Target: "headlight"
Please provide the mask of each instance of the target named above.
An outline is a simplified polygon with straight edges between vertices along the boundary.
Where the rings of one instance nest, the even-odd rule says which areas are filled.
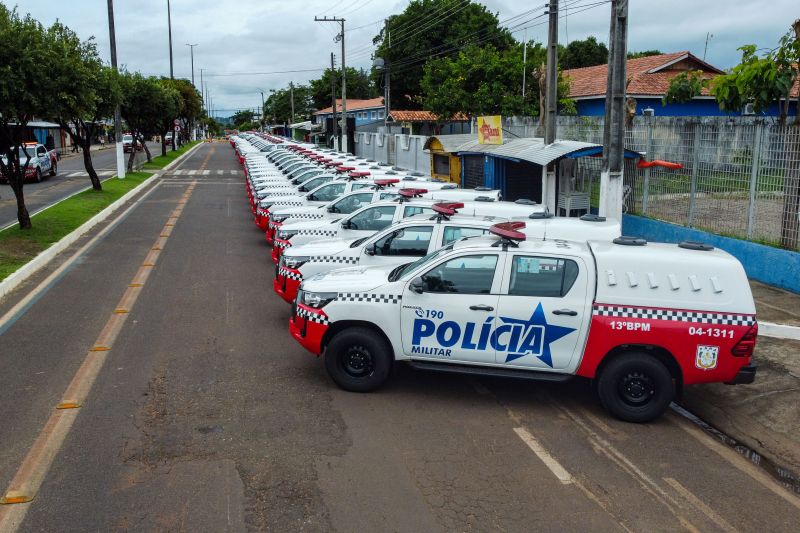
[[[291,216],[287,214],[278,214],[272,213],[271,212],[270,217],[272,221],[277,223],[281,223]]]
[[[258,203],[259,207],[260,207],[264,209],[269,209],[274,203],[275,202],[265,201],[261,201]]]
[[[282,255],[281,260],[284,266],[291,269],[297,269],[310,260],[310,256],[290,256]]]
[[[337,298],[337,292],[302,292],[302,299],[301,303],[309,307],[318,309],[323,307]]]
[[[280,239],[284,240],[288,240],[292,237],[298,233],[298,230],[284,230],[282,229],[277,232],[277,237]]]

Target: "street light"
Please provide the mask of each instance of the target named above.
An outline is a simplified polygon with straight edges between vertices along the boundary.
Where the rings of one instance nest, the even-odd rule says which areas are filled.
[[[199,45],[197,43],[193,44],[188,44],[187,42],[186,46],[190,47],[191,63],[191,71],[192,85],[195,86],[194,67],[193,55],[193,51],[194,47]]]
[[[119,179],[125,178],[125,172],[124,157],[122,141],[121,121],[122,123],[120,103],[115,106],[115,145],[117,168],[117,175]],[[110,41],[110,47],[112,68],[117,72],[117,65],[116,42],[114,17],[113,0],[107,0]]]

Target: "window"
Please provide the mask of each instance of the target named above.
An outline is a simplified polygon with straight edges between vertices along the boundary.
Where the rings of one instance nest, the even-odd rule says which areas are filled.
[[[435,267],[421,276],[426,292],[468,294],[490,294],[497,262],[497,255],[475,255],[455,258]]]
[[[372,111],[371,113],[371,117],[372,119],[376,119],[377,117],[377,113],[376,111]]]
[[[356,230],[377,231],[381,230],[387,227],[392,223],[394,216],[395,206],[381,206],[364,210],[349,219],[350,229]]]
[[[365,188],[372,186],[372,183],[363,182],[361,183],[354,183],[352,186],[351,190],[353,190],[353,191]]]
[[[379,198],[381,200],[393,199],[399,197],[399,193],[395,192],[384,192],[380,193]]]
[[[450,170],[449,159],[449,155],[435,154],[433,156],[434,173],[436,174],[445,175],[449,176]]]
[[[563,297],[569,292],[578,277],[578,264],[572,260],[542,257],[520,256],[514,256],[512,264],[511,278],[508,295],[544,297]]]
[[[379,110],[378,113],[378,117],[379,119],[383,119],[384,117],[384,112],[383,110]]]
[[[334,203],[332,207],[336,209],[332,212],[339,213],[348,214],[353,212],[371,201],[373,195],[371,193],[365,193],[353,194],[345,197]]]
[[[412,206],[408,206],[404,208],[403,217],[408,217],[419,214],[426,213],[433,213],[432,208],[418,207]]]
[[[344,192],[345,187],[345,183],[335,183],[324,187],[309,196],[308,199],[314,201],[322,201],[327,202],[333,200],[339,196]]]
[[[433,230],[433,226],[413,226],[395,230],[381,238],[372,245],[372,249],[376,255],[389,256],[423,256],[427,254]]]
[[[484,235],[488,233],[488,229],[483,228],[463,227],[447,226],[444,228],[442,244],[443,246],[466,237],[470,237]]]

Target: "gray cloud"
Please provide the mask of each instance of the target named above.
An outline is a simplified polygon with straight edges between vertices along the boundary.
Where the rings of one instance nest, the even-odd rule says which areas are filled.
[[[200,43],[195,49],[195,78],[199,86],[200,68],[206,69],[208,85],[216,108],[226,110],[259,106],[261,99],[260,90],[284,87],[291,81],[302,83],[317,76],[315,72],[250,76],[218,76],[227,73],[280,71],[328,67],[331,51],[340,56],[340,45],[332,39],[338,31],[336,24],[314,22],[314,15],[340,15],[347,19],[347,27],[367,26],[347,33],[348,65],[369,68],[372,37],[379,31],[382,18],[403,10],[406,0],[172,0],[173,48],[175,76],[190,78],[189,48],[184,43]],[[761,47],[772,48],[794,18],[800,17],[796,0],[670,0],[630,0],[629,50],[660,49],[666,52],[688,49],[701,57],[707,31],[712,33],[707,56],[708,61],[722,69],[737,64],[740,53],[735,49],[743,44],[754,43]],[[119,62],[129,69],[152,75],[169,75],[166,0],[116,0],[115,13]],[[102,57],[109,59],[108,21],[105,0],[18,0],[16,4],[22,13],[29,12],[46,26],[59,19],[84,38],[94,36]],[[572,6],[568,16],[560,20],[559,31],[561,41],[581,39],[592,34],[605,43],[608,37],[609,4],[604,4],[576,14],[581,5],[595,4],[596,0],[561,0],[561,6]],[[537,7],[517,0],[484,0],[484,4],[502,20]],[[529,23],[537,25],[528,28],[528,38],[545,42],[547,29],[543,18]],[[544,12],[543,1],[540,8],[527,19]],[[520,40],[524,33],[520,31],[514,35]]]

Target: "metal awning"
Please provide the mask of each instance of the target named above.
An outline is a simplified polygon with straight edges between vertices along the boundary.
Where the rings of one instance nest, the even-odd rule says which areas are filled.
[[[553,144],[546,145],[543,138],[517,138],[506,141],[501,145],[484,145],[478,144],[477,140],[464,144],[457,149],[457,153],[461,154],[470,153],[481,153],[497,157],[509,159],[515,161],[524,161],[544,166],[565,157],[573,158],[602,155],[602,145],[580,141],[562,140],[556,140]],[[637,158],[643,156],[639,152],[625,149],[625,158]]]
[[[429,137],[426,141],[423,148],[426,151],[430,151],[430,144],[435,138],[442,146],[444,152],[452,153],[456,153],[461,146],[471,141],[477,141],[477,134],[453,134],[451,135],[441,135]]]

